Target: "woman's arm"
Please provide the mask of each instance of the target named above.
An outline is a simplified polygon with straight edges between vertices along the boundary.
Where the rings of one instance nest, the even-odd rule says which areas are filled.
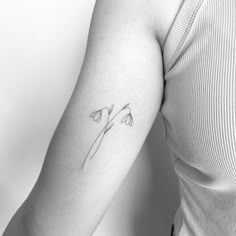
[[[101,220],[122,183],[125,179],[137,156],[147,136],[158,113],[163,97],[163,83],[161,50],[155,35],[155,23],[152,10],[151,1],[141,0],[129,0],[125,1],[109,0],[98,0],[94,10],[89,35],[86,53],[82,68],[75,89],[51,140],[39,178],[29,196],[10,222],[3,236],[10,236],[19,235],[19,233],[12,233],[17,227],[22,228],[27,236],[79,236],[88,236],[92,234]],[[18,227],[16,222],[20,222]]]

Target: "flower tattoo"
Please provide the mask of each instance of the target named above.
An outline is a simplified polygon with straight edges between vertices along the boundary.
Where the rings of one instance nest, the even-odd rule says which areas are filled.
[[[102,113],[101,110],[99,111],[94,112],[89,116],[93,118],[93,120],[97,122],[98,123],[99,123],[102,117]]]
[[[127,125],[132,126],[133,120],[133,118],[130,112],[129,114],[128,114],[125,116],[123,118],[121,122],[121,123],[125,123]]]
[[[117,120],[120,114],[124,113],[125,111],[125,115],[123,114],[123,117],[120,122],[126,124],[126,125],[131,127],[133,124],[133,117],[131,113],[131,108],[129,107],[129,103],[123,107],[116,113],[115,113],[113,117],[110,117],[114,107],[114,103],[110,108],[106,107],[105,107],[99,110],[93,112],[88,116],[98,123],[102,120],[102,117],[105,111],[107,116],[106,124],[102,129],[94,141],[87,154],[82,165],[82,170],[89,159],[90,161],[94,156],[98,150],[105,135],[111,129],[115,123],[114,121],[116,117]]]

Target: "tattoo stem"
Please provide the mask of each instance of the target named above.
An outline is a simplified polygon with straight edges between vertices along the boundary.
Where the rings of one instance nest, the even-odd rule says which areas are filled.
[[[109,112],[109,108],[106,107],[102,109],[108,109],[108,114],[107,121],[105,126],[100,132],[93,143],[88,152],[84,160],[82,165],[82,169],[83,169],[90,153],[95,144],[100,136],[102,135],[102,137],[101,137],[97,147],[94,152],[90,158],[90,160],[93,158],[97,151],[100,146],[106,132],[106,130],[108,126],[111,122],[122,110],[129,109],[129,111],[131,111],[129,107],[127,106],[120,109],[109,121],[109,116],[110,116]]]

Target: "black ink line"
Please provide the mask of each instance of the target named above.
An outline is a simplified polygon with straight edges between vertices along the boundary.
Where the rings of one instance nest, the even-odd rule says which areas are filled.
[[[122,121],[125,117],[125,121],[126,125],[132,126],[133,122],[133,118],[131,112],[131,110],[128,103],[120,110],[109,120],[111,112],[112,113],[114,105],[114,103],[110,108],[106,107],[91,113],[90,116],[92,118],[99,123],[102,117],[102,111],[105,109],[109,110],[108,111],[108,115],[105,127],[102,129],[94,141],[87,154],[84,160],[82,165],[82,169],[83,169],[90,153],[95,144],[100,136],[102,135],[101,140],[100,140],[98,145],[94,152],[90,158],[90,160],[92,159],[98,150],[105,135],[113,126],[114,124],[113,122],[108,128],[108,126],[115,117],[122,111],[126,109],[130,110],[129,111],[122,119]],[[97,114],[97,112],[99,116],[96,120],[95,117]],[[127,123],[127,121],[128,117],[129,119]]]

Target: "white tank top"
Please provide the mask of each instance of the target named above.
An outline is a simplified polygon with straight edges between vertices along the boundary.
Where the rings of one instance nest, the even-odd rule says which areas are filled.
[[[160,110],[165,126],[165,139],[171,150],[172,163],[179,181],[179,187],[180,205],[176,212],[174,223],[176,236],[236,236],[236,230],[236,0],[184,0],[171,26],[163,47],[164,79],[164,96]]]

